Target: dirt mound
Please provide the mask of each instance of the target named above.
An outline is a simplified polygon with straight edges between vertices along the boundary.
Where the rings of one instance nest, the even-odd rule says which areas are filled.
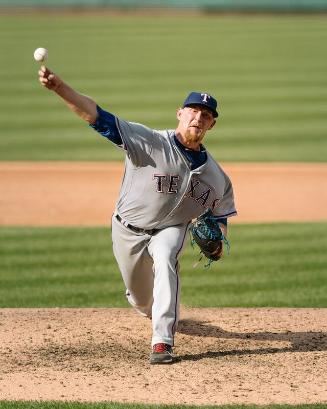
[[[150,349],[151,322],[128,309],[0,309],[1,330],[0,335],[0,399],[17,400],[52,400],[107,401],[178,404],[277,403],[298,404],[302,403],[327,402],[327,309],[190,309],[182,308],[182,317],[176,337],[175,353],[180,357],[175,364],[167,366],[151,366],[148,361]]]

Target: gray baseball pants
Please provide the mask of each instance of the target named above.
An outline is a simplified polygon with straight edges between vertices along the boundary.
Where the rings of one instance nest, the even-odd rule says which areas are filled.
[[[112,233],[113,249],[126,289],[126,295],[129,302],[139,313],[152,319],[152,345],[162,342],[174,346],[174,334],[177,328],[179,317],[179,307],[180,287],[178,258],[182,251],[188,226],[184,225],[173,226],[158,230],[154,234],[136,233],[124,225],[113,214],[112,223]]]

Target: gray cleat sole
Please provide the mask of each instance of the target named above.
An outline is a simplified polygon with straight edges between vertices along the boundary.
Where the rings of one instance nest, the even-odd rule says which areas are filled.
[[[150,358],[150,364],[169,364],[174,362],[174,358],[171,354],[167,353],[151,353]]]

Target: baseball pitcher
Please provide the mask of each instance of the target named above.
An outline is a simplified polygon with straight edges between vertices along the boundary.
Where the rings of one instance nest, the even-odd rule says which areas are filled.
[[[207,246],[201,250],[210,260],[219,260],[223,250],[222,244],[227,234],[227,218],[236,215],[231,181],[205,148],[202,142],[206,134],[215,124],[218,116],[216,99],[207,93],[191,92],[177,112],[177,126],[175,130],[153,130],[144,125],[127,121],[103,109],[92,99],[75,91],[58,76],[42,65],[39,72],[39,79],[42,85],[58,94],[73,112],[89,123],[92,128],[125,151],[125,171],[115,211],[112,217],[112,233],[113,249],[126,289],[127,300],[139,313],[151,319],[153,331],[150,364],[160,364],[173,363],[176,359],[173,354],[174,338],[179,318],[180,281],[179,276],[179,260],[191,221],[200,217],[206,221],[209,215],[210,223],[202,223],[200,228],[192,226],[192,232],[197,229],[194,237],[201,248],[203,242]]]

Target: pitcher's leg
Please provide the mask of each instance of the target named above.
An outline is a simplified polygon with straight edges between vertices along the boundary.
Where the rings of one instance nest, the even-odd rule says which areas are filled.
[[[153,262],[151,257],[149,256],[147,248],[149,237],[144,235],[140,235],[136,234],[123,225],[113,216],[112,223],[112,229],[113,251],[119,267],[126,289],[126,297],[130,304],[141,314],[150,317],[152,313],[153,293],[153,272],[152,268]]]
[[[174,346],[174,334],[177,328],[179,317],[179,308],[180,282],[178,273],[179,267],[178,258],[184,245],[187,226],[173,226],[162,230],[155,234],[151,239],[149,243],[149,253],[153,259],[154,279],[153,301],[152,312],[153,332],[152,345],[159,343],[164,343]]]

